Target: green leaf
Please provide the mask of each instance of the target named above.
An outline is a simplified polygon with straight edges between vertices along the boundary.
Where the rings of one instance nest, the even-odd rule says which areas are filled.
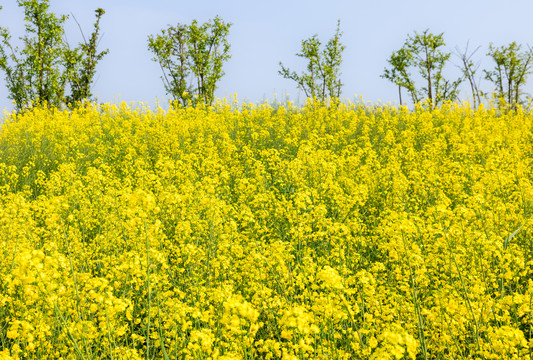
[[[506,250],[508,246],[509,241],[521,230],[524,225],[522,225],[517,229],[510,235],[505,239],[503,245],[503,249]]]

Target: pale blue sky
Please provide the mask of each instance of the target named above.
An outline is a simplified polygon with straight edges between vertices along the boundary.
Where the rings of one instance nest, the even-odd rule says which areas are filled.
[[[216,95],[222,97],[237,93],[240,100],[257,101],[272,99],[276,92],[279,100],[288,94],[292,100],[298,100],[299,92],[291,81],[278,76],[279,62],[295,70],[303,70],[305,63],[294,55],[300,50],[300,41],[317,33],[324,43],[334,34],[337,19],[341,19],[342,40],[346,47],[342,69],[343,97],[349,99],[362,95],[364,99],[373,102],[397,102],[397,88],[380,77],[391,52],[401,47],[408,33],[429,29],[434,33],[444,32],[445,41],[451,51],[457,46],[463,48],[469,40],[471,47],[482,46],[477,55],[483,67],[490,68],[490,60],[485,56],[489,44],[502,45],[515,41],[524,45],[533,43],[533,0],[460,0],[438,1],[425,0],[381,1],[344,1],[284,0],[257,1],[247,0],[229,1],[213,0],[180,1],[158,0],[145,1],[131,0],[51,0],[52,9],[57,13],[75,15],[88,35],[91,31],[94,9],[101,7],[107,10],[100,25],[104,33],[100,49],[109,48],[110,52],[98,66],[97,80],[93,89],[101,102],[134,101],[152,104],[157,100],[164,104],[168,99],[161,81],[159,66],[151,60],[152,55],[147,49],[147,36],[158,32],[169,24],[188,23],[194,19],[203,22],[220,15],[224,20],[233,23],[229,36],[232,58],[223,66],[226,74],[220,81]],[[4,8],[0,13],[0,25],[9,27],[14,38],[23,34],[23,13],[14,0],[0,2]],[[67,37],[72,44],[80,40],[79,30],[71,18],[67,25]],[[11,108],[2,73],[0,83],[0,109]],[[448,74],[458,76],[458,71],[451,63],[447,70]],[[525,90],[533,94],[533,76]],[[482,80],[481,86],[488,91],[489,84]]]

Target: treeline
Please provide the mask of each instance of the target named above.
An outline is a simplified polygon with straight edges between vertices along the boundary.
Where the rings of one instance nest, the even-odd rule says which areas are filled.
[[[24,47],[20,49],[12,44],[10,31],[0,26],[0,68],[4,73],[10,100],[14,101],[17,112],[38,105],[75,108],[84,102],[95,100],[91,91],[98,62],[107,54],[108,50],[98,51],[98,47],[101,37],[99,23],[105,11],[99,8],[95,10],[95,21],[91,35],[87,38],[81,29],[83,41],[73,48],[66,40],[64,26],[68,16],[58,16],[49,11],[49,0],[17,0],[17,5],[25,10],[26,34],[20,38]],[[475,109],[486,99],[515,107],[526,102],[525,84],[532,71],[533,49],[529,46],[525,49],[515,42],[498,47],[491,44],[487,55],[492,61],[492,69],[480,69],[480,62],[473,59],[480,47],[471,51],[468,46],[462,51],[456,49],[455,54],[446,50],[443,34],[432,34],[428,29],[420,33],[409,34],[402,47],[392,53],[387,60],[388,64],[381,76],[397,86],[399,103],[404,104],[405,93],[412,103],[421,103],[430,108],[436,107],[447,101],[459,101],[460,86],[465,83],[469,90],[472,105]],[[200,25],[195,19],[189,24],[179,24],[165,28],[158,34],[148,36],[148,50],[152,52],[162,71],[162,79],[167,95],[184,106],[194,106],[199,103],[212,104],[218,81],[224,76],[223,65],[230,57],[230,45],[227,39],[231,25],[218,17]],[[300,52],[295,55],[304,58],[307,63],[306,69],[300,73],[290,70],[280,62],[279,76],[293,80],[306,97],[324,101],[330,98],[340,98],[342,91],[341,71],[342,55],[345,48],[341,41],[340,20],[334,35],[324,46],[316,35],[302,41]],[[450,66],[451,55],[456,55],[460,62],[461,76],[454,79],[447,78],[443,71]],[[493,88],[486,92],[479,86],[482,78],[487,79]]]
[[[106,12],[102,9],[95,9],[96,20],[92,34],[87,39],[83,33],[83,42],[74,47],[69,44],[65,37],[64,24],[69,17],[65,15],[58,16],[49,11],[49,2],[34,0],[22,1],[18,0],[17,4],[24,9],[26,34],[20,38],[23,45],[22,50],[14,46],[11,41],[11,35],[7,28],[0,27],[0,69],[4,72],[6,84],[9,94],[9,98],[14,101],[17,112],[37,104],[45,104],[58,107],[68,104],[72,105],[93,99],[91,89],[96,71],[96,65],[108,52],[108,50],[98,52],[97,48],[100,37],[100,19]]]

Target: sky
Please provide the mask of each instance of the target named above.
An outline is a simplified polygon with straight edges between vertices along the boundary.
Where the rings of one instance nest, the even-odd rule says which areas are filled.
[[[196,18],[201,24],[219,15],[224,21],[232,23],[229,35],[231,58],[223,67],[225,75],[219,82],[215,95],[219,97],[230,97],[237,93],[239,101],[257,102],[288,98],[301,104],[305,97],[292,80],[282,78],[278,73],[280,62],[299,73],[305,69],[306,61],[294,55],[300,51],[301,41],[316,34],[324,44],[335,34],[337,19],[341,20],[342,42],[346,47],[341,68],[342,98],[349,100],[362,99],[372,103],[396,103],[398,99],[397,87],[381,77],[390,54],[401,47],[408,35],[428,29],[435,34],[443,33],[447,51],[464,48],[468,41],[471,49],[480,48],[473,58],[481,63],[481,69],[493,66],[486,54],[491,43],[497,46],[506,45],[514,41],[526,47],[533,44],[533,0],[451,0],[445,1],[423,0],[328,0],[272,0],[266,1],[244,0],[205,0],[183,1],[157,0],[50,0],[51,8],[56,14],[73,14],[88,37],[92,31],[95,9],[100,7],[107,11],[100,22],[103,35],[99,48],[111,51],[98,65],[93,91],[101,102],[140,102],[148,105],[165,104],[169,100],[160,77],[162,72],[147,48],[147,39],[150,34],[156,34],[169,25],[186,24]],[[0,26],[8,27],[14,39],[24,35],[23,10],[17,6],[17,0],[1,1]],[[70,45],[81,41],[80,31],[71,16],[64,27]],[[13,109],[5,85],[4,74],[0,74],[0,109]],[[451,78],[460,76],[459,58],[453,56],[444,72]],[[533,95],[533,75],[524,90]],[[480,88],[490,90],[490,84],[482,79]],[[465,82],[463,98],[467,98],[467,86]]]

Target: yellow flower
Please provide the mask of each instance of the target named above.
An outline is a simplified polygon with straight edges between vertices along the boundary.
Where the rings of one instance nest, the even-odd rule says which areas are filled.
[[[238,103],[218,99],[213,106],[183,107],[176,104],[165,110],[125,104],[91,104],[71,111],[36,107],[23,113],[6,115],[0,135],[0,313],[5,319],[5,337],[9,348],[0,350],[3,358],[50,356],[65,359],[88,353],[122,359],[163,358],[333,358],[414,359],[424,348],[434,358],[522,358],[531,344],[525,332],[531,322],[532,268],[527,240],[533,220],[528,215],[533,203],[531,171],[533,115],[525,109],[510,111],[490,104],[473,111],[465,104],[446,104],[430,111],[420,104],[413,108],[351,103],[320,104],[309,101],[303,106]]]
[[[323,282],[323,286],[327,288],[336,289],[343,289],[342,279],[338,272],[334,269],[329,266],[325,266],[317,275],[317,279],[321,280]]]

